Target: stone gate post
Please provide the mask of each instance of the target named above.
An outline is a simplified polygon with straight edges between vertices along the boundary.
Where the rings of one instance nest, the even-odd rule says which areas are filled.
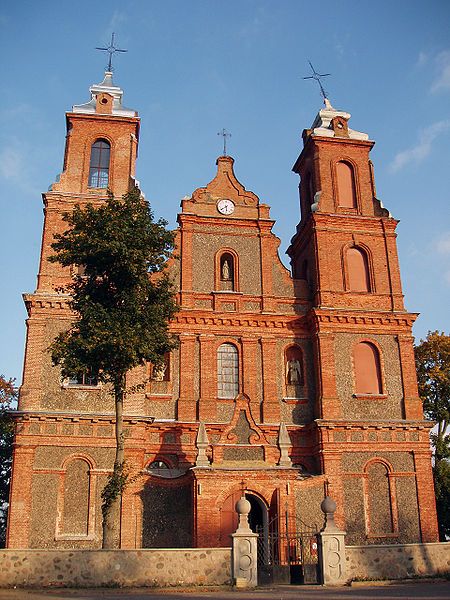
[[[324,585],[342,585],[346,583],[345,537],[346,532],[340,530],[336,525],[334,521],[334,515],[336,508],[336,502],[328,496],[321,502],[321,509],[325,515],[325,521],[324,526],[318,535],[319,565],[321,573],[321,580]]]
[[[236,510],[239,516],[238,528],[232,536],[232,572],[233,582],[235,586],[241,588],[257,586],[257,541],[258,535],[249,528],[248,517],[251,507],[250,503],[243,495],[236,504]]]

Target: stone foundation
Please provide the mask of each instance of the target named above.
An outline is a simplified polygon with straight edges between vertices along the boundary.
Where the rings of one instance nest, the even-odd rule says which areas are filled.
[[[222,549],[106,550],[0,550],[0,587],[99,587],[103,586],[132,587],[192,585],[223,585],[231,582],[231,548]]]
[[[435,543],[392,545],[352,546],[346,546],[346,572],[348,579],[400,579],[421,576],[439,576],[450,572],[450,542],[444,543]]]

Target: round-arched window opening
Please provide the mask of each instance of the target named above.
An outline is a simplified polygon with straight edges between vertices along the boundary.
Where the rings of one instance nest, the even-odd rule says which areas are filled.
[[[160,460],[156,460],[152,462],[151,462],[148,467],[149,470],[154,470],[169,469],[169,467],[164,461]]]

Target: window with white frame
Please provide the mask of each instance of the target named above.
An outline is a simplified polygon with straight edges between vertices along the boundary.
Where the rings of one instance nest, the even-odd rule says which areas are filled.
[[[234,399],[237,395],[239,391],[239,365],[237,348],[232,343],[225,343],[218,348],[217,363],[218,397]]]

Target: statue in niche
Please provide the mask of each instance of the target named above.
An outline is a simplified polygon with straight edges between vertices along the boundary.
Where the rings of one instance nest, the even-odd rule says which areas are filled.
[[[302,377],[301,366],[300,362],[297,358],[293,358],[288,360],[286,364],[286,380],[288,384],[293,385],[301,385],[302,381]]]
[[[222,280],[226,281],[230,281],[231,279],[231,270],[227,259],[225,259],[222,265],[222,271],[221,276],[222,274]]]

